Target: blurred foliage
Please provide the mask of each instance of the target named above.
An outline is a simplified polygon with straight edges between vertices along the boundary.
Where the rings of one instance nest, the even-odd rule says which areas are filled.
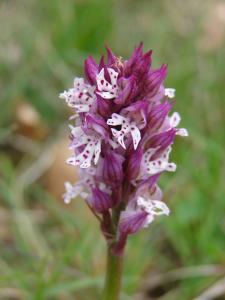
[[[134,294],[141,290],[142,280],[152,274],[165,272],[183,267],[217,264],[223,267],[225,263],[224,251],[225,247],[224,154],[225,139],[224,128],[224,89],[225,67],[224,55],[225,35],[225,8],[222,1],[194,1],[132,0],[119,1],[88,0],[68,1],[2,0],[0,6],[1,31],[0,36],[0,87],[1,91],[0,130],[0,263],[0,299],[60,299],[71,300],[99,299],[99,288],[102,284],[104,273],[104,242],[98,230],[98,225],[82,201],[75,200],[69,208],[56,199],[48,188],[43,174],[47,173],[52,161],[52,145],[59,145],[59,140],[68,136],[65,132],[68,113],[64,104],[58,98],[59,92],[70,86],[74,75],[82,75],[82,64],[86,56],[91,54],[98,59],[107,43],[119,55],[127,57],[138,42],[144,41],[146,50],[150,48],[154,49],[154,66],[166,62],[170,67],[166,86],[177,88],[176,108],[182,115],[182,126],[188,128],[191,137],[182,141],[177,139],[172,159],[179,164],[176,174],[164,175],[160,183],[165,192],[164,199],[168,202],[172,212],[170,218],[162,218],[146,230],[130,239],[126,257],[123,299],[134,299]],[[193,276],[178,281],[155,292],[148,291],[149,299],[193,299],[222,275],[216,273],[210,276]],[[39,139],[18,133],[17,107],[21,102],[29,103],[37,112],[40,118],[38,127],[45,126],[47,132]]]

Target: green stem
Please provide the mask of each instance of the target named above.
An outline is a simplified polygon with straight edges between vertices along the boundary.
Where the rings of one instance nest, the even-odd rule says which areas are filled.
[[[103,296],[102,300],[118,300],[120,299],[121,281],[122,277],[123,261],[123,256],[119,256],[113,255],[111,251],[109,246],[108,245],[107,262],[107,268],[106,272],[105,283],[103,292]]]

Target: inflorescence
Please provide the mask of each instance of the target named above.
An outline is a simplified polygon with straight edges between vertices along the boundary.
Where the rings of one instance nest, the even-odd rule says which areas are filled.
[[[70,133],[72,155],[67,161],[68,165],[79,166],[80,180],[73,184],[65,183],[66,190],[64,197],[66,204],[79,195],[83,197],[95,216],[100,220],[102,232],[116,253],[122,253],[129,234],[134,234],[142,228],[147,226],[159,215],[169,215],[169,209],[162,199],[162,193],[157,183],[160,175],[165,171],[174,172],[177,164],[169,161],[170,154],[175,136],[188,136],[188,131],[183,128],[178,128],[180,117],[176,111],[169,117],[174,102],[175,90],[171,88],[164,88],[164,82],[167,71],[167,66],[163,65],[158,69],[152,69],[152,50],[143,54],[143,47],[141,43],[133,52],[128,61],[115,56],[111,50],[107,47],[107,63],[103,55],[98,65],[92,57],[86,59],[84,65],[85,78],[74,78],[74,87],[64,92],[59,95],[75,113],[71,118]]]

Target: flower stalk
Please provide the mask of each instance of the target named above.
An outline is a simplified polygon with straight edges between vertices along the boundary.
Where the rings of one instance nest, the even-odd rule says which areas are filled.
[[[103,295],[102,300],[119,300],[120,298],[121,284],[122,279],[123,263],[123,255],[115,255],[111,250],[110,246],[108,246],[107,253],[107,261],[106,270],[105,281],[103,291]]]

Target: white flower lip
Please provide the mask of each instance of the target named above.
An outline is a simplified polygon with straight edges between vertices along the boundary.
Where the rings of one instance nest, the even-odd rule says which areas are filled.
[[[67,91],[65,91],[59,95],[60,98],[65,100],[68,106],[75,109],[77,113],[86,112],[88,112],[91,108],[93,103],[96,99],[96,95],[94,93],[95,88],[89,84],[85,83],[83,78],[75,78],[74,81],[74,87],[70,89]]]
[[[107,68],[107,72],[108,71],[111,83],[108,82],[105,78],[105,72],[103,68],[102,68],[100,72],[97,76],[97,84],[98,90],[96,93],[100,95],[102,98],[107,99],[112,99],[118,96],[119,89],[118,88],[117,82],[118,74],[115,70],[111,68]]]
[[[73,156],[68,159],[67,158],[67,163],[75,166],[79,165],[82,168],[87,168],[91,167],[92,159],[95,165],[99,162],[98,161],[100,156],[101,148],[101,138],[95,135],[90,136],[85,134],[80,126],[76,127],[70,126],[72,137],[73,135],[73,140],[69,148],[72,150],[74,150],[79,147],[85,145],[85,147],[83,151],[77,155]]]
[[[151,148],[146,151],[143,156],[141,165],[142,165],[143,170],[142,172],[150,175],[154,175],[159,173],[165,171],[173,172],[176,171],[176,164],[168,161],[169,159],[169,155],[172,149],[171,147],[168,147],[157,159],[151,160],[151,158],[157,150],[158,149],[151,149]]]
[[[172,128],[176,128],[179,124],[181,120],[181,118],[178,112],[174,112],[170,118],[169,119],[170,125]],[[187,129],[183,128],[177,128],[176,131],[176,135],[181,135],[179,136],[187,137],[189,135]]]
[[[134,122],[130,122],[129,119],[122,116],[118,114],[114,113],[115,114],[112,114],[111,118],[107,120],[107,124],[111,126],[116,126],[121,125],[121,129],[119,130],[112,128],[111,129],[113,135],[119,143],[125,150],[126,148],[124,138],[130,133],[132,137],[134,149],[137,149],[139,143],[141,139],[141,135],[140,131]]]
[[[65,182],[65,188],[66,192],[63,195],[64,202],[67,204],[69,204],[73,198],[75,198],[80,195],[84,198],[87,197],[87,193],[83,192],[84,188],[81,184],[78,183],[73,185],[69,182]]]

